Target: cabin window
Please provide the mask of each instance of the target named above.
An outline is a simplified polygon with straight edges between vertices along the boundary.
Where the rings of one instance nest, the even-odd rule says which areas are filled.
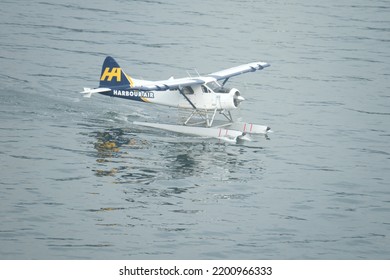
[[[210,91],[206,86],[202,85],[201,88],[202,88],[202,92],[205,93],[210,93]]]
[[[212,81],[212,82],[207,83],[207,85],[210,89],[214,91],[218,90],[221,86],[216,82]]]
[[[188,94],[194,94],[194,93],[193,89],[189,86],[184,87],[182,88],[182,92],[187,95]]]
[[[228,88],[226,88],[222,86],[218,83],[214,81],[213,81],[211,82],[210,82],[206,84],[208,88],[210,88],[213,92],[218,93],[229,93],[230,91],[230,89]]]

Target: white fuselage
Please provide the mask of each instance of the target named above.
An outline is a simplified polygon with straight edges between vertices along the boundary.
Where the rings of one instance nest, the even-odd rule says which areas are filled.
[[[226,110],[228,111],[236,109],[238,105],[243,100],[238,90],[234,88],[230,89],[224,88],[215,82],[203,85],[199,85],[185,86],[178,90],[154,91],[125,90],[121,89],[116,90],[114,89],[107,95],[124,98],[132,100],[141,101],[162,105],[178,108],[190,109],[194,108],[191,103],[199,110]],[[134,80],[134,84],[147,82],[148,81]]]

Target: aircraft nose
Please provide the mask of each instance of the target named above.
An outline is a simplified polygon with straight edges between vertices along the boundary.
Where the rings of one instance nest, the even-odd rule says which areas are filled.
[[[245,98],[241,96],[238,96],[237,99],[239,102],[245,101]]]
[[[238,91],[235,92],[237,93],[235,93],[233,98],[234,106],[237,108],[241,102],[245,100],[246,99],[242,97]]]

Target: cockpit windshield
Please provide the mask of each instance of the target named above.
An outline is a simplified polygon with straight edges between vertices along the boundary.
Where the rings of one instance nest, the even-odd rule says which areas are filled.
[[[211,81],[213,82],[210,82],[206,84],[208,88],[210,88],[213,92],[220,93],[229,93],[231,89],[230,88],[226,88],[222,86],[217,82],[215,81]]]

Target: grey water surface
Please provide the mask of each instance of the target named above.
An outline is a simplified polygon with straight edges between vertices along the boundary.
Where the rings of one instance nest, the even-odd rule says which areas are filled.
[[[390,259],[390,2],[378,0],[282,1],[219,1],[133,1],[18,0],[0,2],[0,259]],[[88,100],[79,93],[85,87],[97,87],[102,62],[107,55],[113,56],[128,74],[134,77],[155,80],[212,72],[253,61],[266,61],[272,65],[267,69],[232,78],[228,85],[240,89],[246,100],[234,115],[246,121],[270,126],[274,132],[267,137],[257,137],[253,142],[237,145],[134,126],[132,121],[177,122],[183,111],[95,95]]]

